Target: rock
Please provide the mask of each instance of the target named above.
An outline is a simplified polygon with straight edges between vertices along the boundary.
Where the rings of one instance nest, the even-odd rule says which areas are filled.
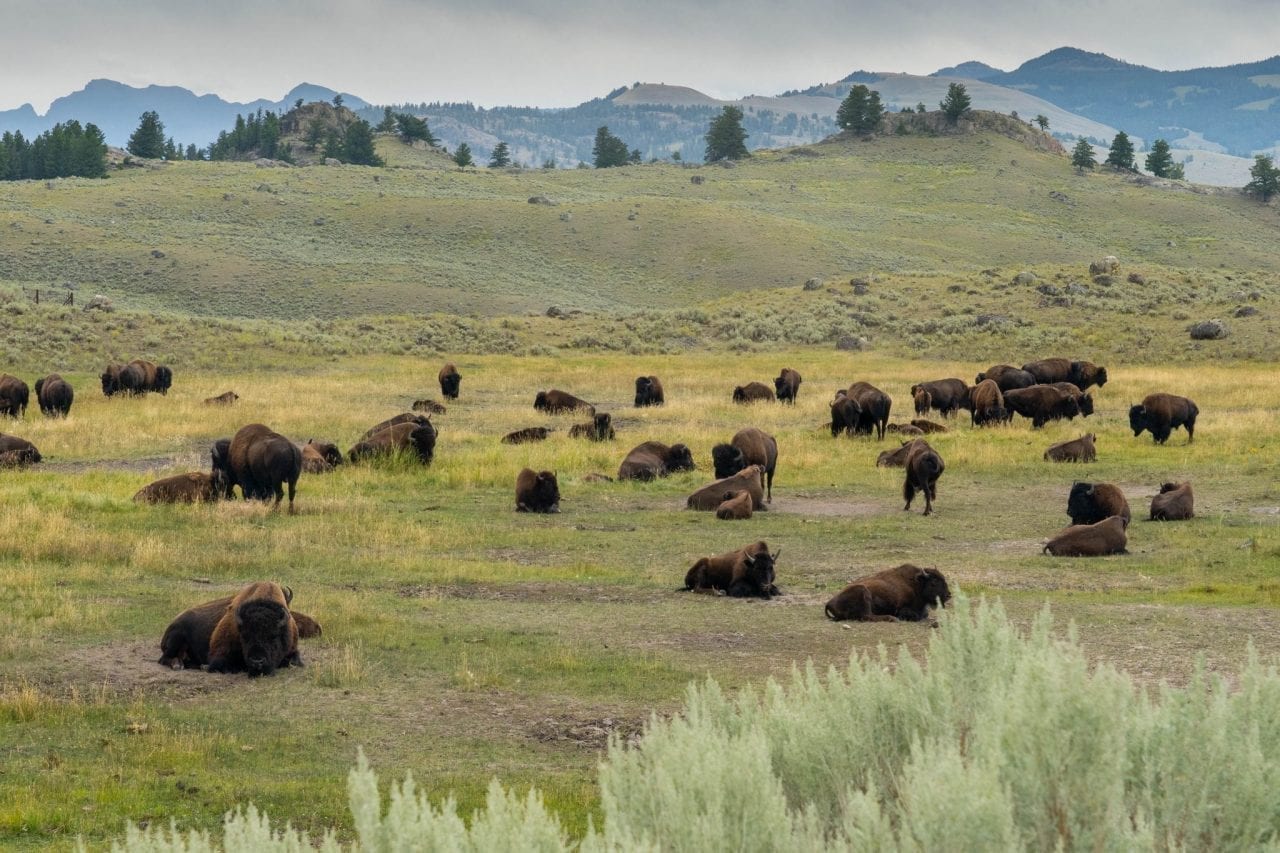
[[[551,306],[545,311],[545,316],[553,318],[562,318],[566,316],[562,310],[556,306]]]
[[[1050,199],[1064,203],[1070,204],[1070,198],[1065,194],[1058,191],[1051,191],[1049,194]]]
[[[627,216],[628,221],[633,221],[637,219],[637,215],[634,211],[630,211]]]
[[[162,259],[166,257],[165,253],[162,251],[157,249],[151,251],[151,257],[155,259]]]
[[[273,188],[268,184],[262,183],[255,188],[257,192],[273,193],[275,192]]]
[[[1072,282],[1067,285],[1065,292],[1071,295],[1083,295],[1088,293],[1087,287],[1078,282]]]
[[[1037,279],[1036,275],[1029,271],[1022,271],[1013,277],[1012,283],[1016,285],[1032,285]]]
[[[705,177],[700,175],[695,175],[690,178],[692,184],[697,185],[702,185],[705,181]]]
[[[811,291],[820,289],[823,284],[823,280],[819,277],[812,277],[805,281],[803,288],[806,291]]]
[[[848,335],[844,335],[837,338],[836,345],[837,350],[846,351],[860,351],[865,349],[869,346],[869,342],[865,339],[858,336]]]
[[[1036,291],[1047,296],[1058,296],[1061,292],[1058,287],[1050,283],[1046,282],[1036,286]]]
[[[1146,281],[1145,276],[1137,272],[1131,272],[1127,277],[1127,281],[1130,283],[1140,285],[1145,285]]]
[[[571,212],[562,212],[559,217],[560,221],[567,222],[571,221],[572,217]]]
[[[321,226],[325,225],[326,221],[325,217],[316,217],[313,221],[313,225],[317,226]]]
[[[1172,248],[1176,248],[1176,244],[1177,245],[1175,241],[1169,240],[1171,241],[1167,241],[1166,246]]]
[[[292,165],[284,161],[267,158],[259,158],[254,161],[256,168],[290,168]]]
[[[1254,316],[1259,313],[1258,309],[1252,306],[1240,306],[1233,312],[1233,316],[1238,318]]]
[[[557,206],[559,202],[556,202],[543,195],[536,195],[528,199],[528,203],[531,204],[549,206]]]
[[[335,158],[325,157],[322,163],[326,166],[338,166],[342,165],[342,161]]]
[[[109,313],[115,310],[110,299],[102,295],[95,295],[89,300],[85,304],[82,310],[87,311],[95,310]]]
[[[860,282],[853,285],[853,293],[856,295],[867,295],[870,289],[868,284]]]
[[[231,201],[235,199],[235,195],[231,193],[225,193],[221,196],[223,201]]]
[[[1195,323],[1188,327],[1188,331],[1192,340],[1219,340],[1228,337],[1229,331],[1225,323],[1218,319],[1212,319]]]
[[[1106,274],[1100,274],[1094,276],[1092,280],[1096,284],[1100,286],[1111,286],[1114,282],[1113,276]]]

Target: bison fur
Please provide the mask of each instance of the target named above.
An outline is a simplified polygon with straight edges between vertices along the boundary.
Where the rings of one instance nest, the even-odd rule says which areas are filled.
[[[1181,426],[1186,429],[1188,436],[1188,444],[1193,443],[1195,423],[1199,413],[1197,405],[1187,398],[1165,393],[1156,393],[1146,397],[1141,404],[1132,406],[1129,413],[1130,425],[1136,438],[1145,430],[1150,431],[1156,444],[1165,444],[1173,430]]]
[[[760,541],[737,550],[716,556],[699,558],[687,572],[683,590],[699,592],[722,592],[731,597],[754,597],[768,599],[782,594],[776,585],[776,563],[781,551],[770,553],[766,542]]]
[[[526,467],[518,474],[516,482],[516,510],[520,512],[543,513],[559,513],[560,494],[555,473],[547,471],[536,472]]]
[[[1096,461],[1095,434],[1089,433],[1072,440],[1056,444],[1047,449],[1043,455],[1043,460],[1057,462],[1091,462]]]
[[[904,464],[905,472],[903,495],[905,502],[904,511],[909,510],[917,490],[925,496],[924,516],[932,514],[932,502],[936,497],[936,483],[945,468],[942,458],[924,439],[915,439],[909,446]]]
[[[1130,507],[1121,489],[1113,484],[1101,483],[1074,482],[1070,491],[1067,506],[1067,513],[1070,517],[1073,525],[1083,525],[1094,524],[1112,516],[1120,516],[1127,525],[1131,517]]]
[[[904,564],[854,581],[830,599],[824,609],[826,616],[834,621],[848,620],[885,622],[925,620],[930,607],[944,607],[952,596],[945,577],[938,569],[916,567],[910,564]]]
[[[1156,521],[1165,521],[1188,520],[1194,517],[1194,499],[1190,481],[1180,483],[1162,483],[1160,493],[1154,496],[1151,503],[1150,519]]]
[[[1094,524],[1074,525],[1063,530],[1047,542],[1043,549],[1044,552],[1056,556],[1078,557],[1083,556],[1102,556],[1127,553],[1126,521],[1121,516],[1112,516]]]
[[[686,445],[679,443],[670,446],[657,442],[645,442],[631,449],[620,465],[618,476],[618,480],[632,480],[649,481],[675,472],[695,469],[692,453]]]

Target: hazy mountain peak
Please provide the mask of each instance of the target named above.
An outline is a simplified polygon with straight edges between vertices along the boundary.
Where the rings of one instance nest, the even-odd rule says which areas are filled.
[[[1126,69],[1137,69],[1143,67],[1121,61],[1102,53],[1095,53],[1076,48],[1064,46],[1050,51],[1040,56],[1023,63],[1014,73],[1033,71],[1077,72],[1082,71],[1110,71]]]
[[[936,77],[953,77],[978,80],[982,80],[1005,73],[1001,70],[980,61],[967,61],[956,65],[940,69],[929,76]]]

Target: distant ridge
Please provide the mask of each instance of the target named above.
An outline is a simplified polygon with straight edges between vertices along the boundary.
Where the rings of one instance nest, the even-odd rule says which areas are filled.
[[[962,78],[966,79],[983,80],[1005,73],[1004,71],[979,61],[967,61],[954,66],[941,69],[928,76],[937,77]]]

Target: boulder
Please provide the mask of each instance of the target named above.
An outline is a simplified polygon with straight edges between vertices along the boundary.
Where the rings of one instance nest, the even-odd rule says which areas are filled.
[[[95,295],[89,300],[85,304],[82,310],[87,311],[96,310],[109,313],[114,310],[113,304],[108,297],[101,295]]]
[[[803,288],[806,291],[811,291],[820,289],[823,284],[823,280],[819,277],[812,277],[805,281]]]
[[[1188,327],[1188,331],[1192,340],[1218,340],[1228,337],[1229,331],[1225,323],[1218,319],[1212,319],[1195,323]]]
[[[531,204],[549,206],[557,206],[559,202],[556,202],[543,195],[536,195],[528,199],[528,203]]]

